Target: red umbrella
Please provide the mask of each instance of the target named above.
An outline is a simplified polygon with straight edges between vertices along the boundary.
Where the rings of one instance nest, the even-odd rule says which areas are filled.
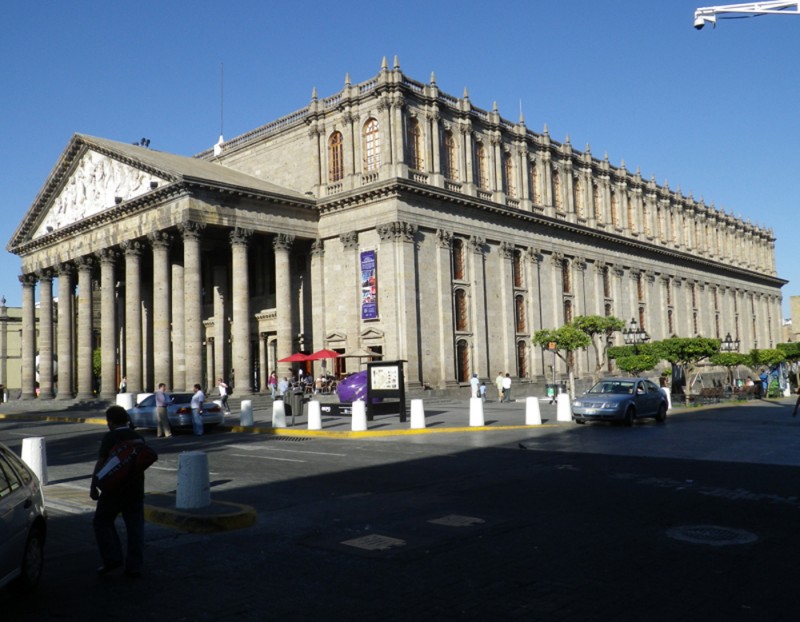
[[[323,359],[338,358],[340,354],[332,350],[326,349],[322,349],[308,356],[305,360],[321,360]]]
[[[303,362],[309,360],[309,356],[299,352],[293,354],[290,356],[278,360],[278,362],[284,363],[285,362]]]

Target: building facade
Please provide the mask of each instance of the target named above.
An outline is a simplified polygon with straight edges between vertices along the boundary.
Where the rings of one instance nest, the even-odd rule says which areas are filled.
[[[736,337],[744,350],[780,342],[782,280],[776,276],[773,233],[610,162],[539,132],[472,105],[466,90],[460,99],[440,91],[433,76],[424,84],[404,76],[396,59],[391,69],[385,60],[377,76],[321,100],[315,90],[307,107],[190,158],[85,135],[75,135],[7,247],[22,259],[22,395],[32,397],[37,353],[42,397],[88,397],[92,391],[91,353],[101,350],[100,396],[111,397],[122,373],[131,391],[151,390],[160,381],[177,388],[233,377],[239,394],[263,389],[270,369],[286,376],[289,367],[276,361],[296,351],[373,349],[388,358],[405,360],[409,386],[443,388],[466,382],[473,372],[491,378],[501,369],[522,380],[545,381],[552,361],[530,343],[536,329],[557,327],[579,314],[633,318],[655,339],[677,336]],[[57,318],[41,314],[37,332],[33,315],[37,301],[48,310],[57,284]],[[577,358],[577,373],[590,373],[589,352]],[[62,361],[55,387],[49,360]]]

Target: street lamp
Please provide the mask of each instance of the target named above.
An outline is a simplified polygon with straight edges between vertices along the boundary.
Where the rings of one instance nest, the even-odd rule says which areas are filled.
[[[634,345],[634,353],[639,343],[644,343],[651,338],[643,328],[639,327],[635,318],[632,317],[629,328],[623,331],[623,335],[626,345]]]
[[[725,338],[720,344],[720,352],[738,352],[740,343],[739,339],[733,340],[731,336],[728,332]]]

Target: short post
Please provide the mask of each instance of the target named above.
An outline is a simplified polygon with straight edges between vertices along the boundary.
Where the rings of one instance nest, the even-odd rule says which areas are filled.
[[[134,407],[135,404],[134,395],[133,393],[120,393],[116,395],[116,405],[121,406],[127,410]]]
[[[27,464],[36,475],[42,485],[48,484],[47,465],[45,441],[45,437],[28,437],[23,439],[21,458]]]
[[[351,427],[352,431],[366,431],[367,429],[366,403],[362,400],[359,399],[352,403]]]
[[[539,399],[533,395],[526,398],[526,412],[525,425],[541,425],[542,423]]]
[[[285,404],[283,400],[276,400],[273,402],[272,421],[272,428],[283,428],[287,427],[286,423]]]
[[[424,429],[426,425],[423,399],[411,399],[411,406],[410,429]]]
[[[470,408],[469,425],[479,427],[485,425],[483,403],[482,399],[478,397],[479,398],[470,398]]]
[[[179,458],[177,490],[176,495],[176,509],[195,509],[207,507],[211,504],[209,480],[209,471],[207,453],[200,451],[180,452]]]
[[[669,388],[665,387],[661,387],[660,390],[665,396],[667,401],[667,407],[669,411],[672,407],[671,397]]]
[[[242,400],[240,410],[240,425],[245,426],[253,426],[254,422],[253,418],[252,401],[250,400]]]
[[[558,393],[556,398],[557,404],[557,422],[572,422],[571,406],[571,402],[569,394],[565,393]]]
[[[319,400],[310,400],[308,404],[308,430],[322,430],[321,413],[321,406]]]

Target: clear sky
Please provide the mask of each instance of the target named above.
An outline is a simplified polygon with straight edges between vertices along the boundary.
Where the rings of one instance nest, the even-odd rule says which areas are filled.
[[[384,55],[391,65],[395,54],[405,75],[426,83],[434,71],[440,89],[459,97],[467,87],[473,105],[490,110],[495,100],[503,117],[516,122],[521,106],[528,127],[540,133],[546,123],[554,140],[569,138],[577,150],[590,144],[592,153],[656,180],[775,231],[779,276],[791,282],[783,288],[784,316],[788,317],[788,296],[800,294],[800,265],[794,228],[797,211],[800,16],[783,15],[720,21],[718,28],[696,31],[692,26],[694,8],[708,5],[687,0],[493,0],[422,0],[321,2],[140,0],[136,2],[9,0],[1,9],[0,166],[0,240],[0,291],[12,307],[21,305],[20,261],[4,249],[74,132],[129,142],[149,137],[151,148],[191,156],[215,144],[221,127],[226,140],[307,105],[314,86],[323,98],[341,90],[347,72],[355,84],[377,75]],[[224,70],[224,99],[221,95],[221,66]]]

